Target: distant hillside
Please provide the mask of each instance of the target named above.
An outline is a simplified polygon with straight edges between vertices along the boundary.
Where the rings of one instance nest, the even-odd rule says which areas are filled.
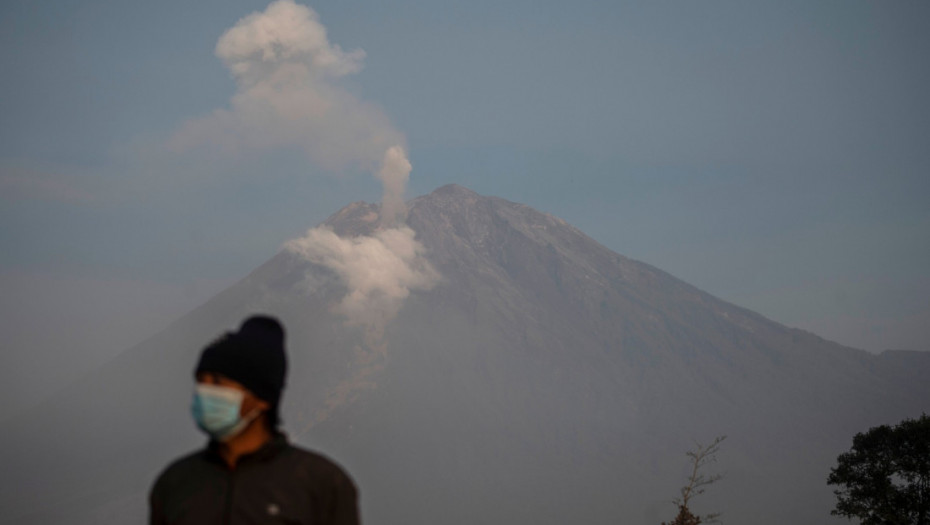
[[[332,311],[346,290],[336,273],[284,251],[200,308],[25,416],[8,421],[0,438],[6,480],[1,482],[0,513],[8,523],[144,523],[145,490],[166,461],[202,443],[188,417],[192,367],[201,346],[254,311],[278,314],[288,327],[291,369],[285,407],[285,427],[296,441],[331,455],[349,469],[361,488],[364,520],[369,524],[468,524],[659,523],[675,515],[671,502],[684,478],[687,450],[697,441],[727,434],[717,466],[727,477],[694,503],[697,511],[723,511],[725,523],[829,524],[832,495],[824,480],[836,456],[850,446],[853,434],[874,425],[916,416],[930,407],[930,353],[889,351],[877,357],[780,324],[716,298],[653,267],[612,252],[562,220],[530,208],[452,185],[409,201],[408,221],[442,279],[431,290],[412,293],[386,329],[377,353],[362,332]],[[357,202],[335,213],[325,224],[342,237],[371,234],[377,227],[378,206]]]

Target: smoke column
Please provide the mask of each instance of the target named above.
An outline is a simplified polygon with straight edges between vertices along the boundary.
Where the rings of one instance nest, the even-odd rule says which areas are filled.
[[[215,51],[235,80],[237,89],[227,108],[216,109],[211,114],[187,121],[169,138],[168,147],[180,152],[198,148],[213,148],[220,154],[237,155],[249,152],[294,147],[303,151],[311,161],[328,170],[336,171],[355,168],[374,173],[385,182],[385,193],[393,198],[401,191],[409,171],[404,136],[392,126],[388,118],[376,105],[357,98],[341,84],[344,78],[361,70],[365,52],[359,49],[345,52],[339,45],[329,43],[326,29],[320,22],[316,12],[291,0],[279,0],[272,3],[262,12],[253,13],[241,19],[219,38]]]
[[[425,249],[415,238],[415,232],[405,225],[390,228],[381,228],[369,236],[342,238],[326,227],[311,228],[304,236],[285,243],[285,249],[307,261],[333,270],[348,290],[334,310],[345,318],[348,326],[361,328],[365,344],[354,349],[355,366],[350,375],[328,392],[324,403],[306,423],[303,431],[324,420],[337,408],[353,401],[360,392],[374,387],[376,377],[384,367],[388,356],[385,334],[387,325],[398,313],[410,292],[430,290],[441,278],[425,256]],[[409,170],[409,163],[396,173],[406,175]],[[402,212],[404,202],[400,200],[396,212]]]
[[[371,236],[341,238],[325,227],[313,228],[300,238],[286,242],[284,248],[307,261],[333,270],[348,290],[335,309],[348,326],[361,328],[366,348],[356,348],[356,371],[331,393],[324,408],[312,419],[323,420],[333,408],[350,401],[360,390],[371,386],[386,357],[385,329],[412,291],[429,290],[440,277],[426,258],[423,246],[416,240],[414,231],[405,225],[406,213],[404,194],[412,167],[407,157],[404,136],[393,127],[383,112],[376,106],[354,96],[339,83],[345,77],[361,70],[365,53],[361,50],[344,51],[339,45],[331,44],[316,12],[291,0],[276,0],[265,9],[242,18],[219,38],[215,51],[235,80],[237,88],[227,107],[214,110],[211,114],[187,121],[169,138],[168,147],[176,152],[212,148],[214,153],[231,156],[249,152],[298,147],[311,161],[332,172],[352,168],[370,172],[382,183],[383,193],[379,227]]]
[[[381,168],[378,173],[378,177],[381,181],[384,189],[383,193],[381,217],[383,225],[389,227],[403,222],[406,217],[406,208],[404,202],[404,192],[412,167],[403,149],[397,146],[388,149],[384,157]]]
[[[413,290],[428,290],[438,281],[439,275],[425,257],[425,249],[415,238],[415,232],[406,225],[394,228],[382,229],[369,236],[342,238],[327,228],[321,227],[310,229],[305,236],[285,242],[285,249],[300,256],[310,262],[332,269],[347,286],[348,292],[336,308],[337,312],[346,317],[350,325],[361,326],[378,338],[382,336],[386,324],[397,314],[404,300]]]

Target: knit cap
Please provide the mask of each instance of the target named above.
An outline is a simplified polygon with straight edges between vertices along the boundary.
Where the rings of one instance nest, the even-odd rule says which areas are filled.
[[[272,316],[256,315],[245,320],[237,332],[228,332],[205,348],[195,369],[195,376],[201,373],[216,373],[240,383],[257,397],[269,403],[275,410],[278,406],[285,383],[287,362],[284,344],[285,334],[281,323]]]

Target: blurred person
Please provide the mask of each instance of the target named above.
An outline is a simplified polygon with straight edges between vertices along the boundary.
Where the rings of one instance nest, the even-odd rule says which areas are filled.
[[[196,383],[192,406],[193,417],[198,427],[210,437],[206,447],[173,462],[159,475],[150,492],[150,525],[224,525],[272,523],[327,525],[358,525],[357,488],[344,470],[322,455],[291,445],[279,428],[279,409],[287,368],[284,328],[276,319],[268,316],[254,316],[245,320],[237,332],[226,333],[203,350],[195,370]]]

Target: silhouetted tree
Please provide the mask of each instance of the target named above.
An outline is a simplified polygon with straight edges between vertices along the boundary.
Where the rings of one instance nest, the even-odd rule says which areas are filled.
[[[923,414],[919,419],[906,419],[894,427],[882,425],[854,435],[852,449],[837,458],[837,467],[832,469],[827,481],[829,485],[836,485],[842,488],[834,491],[838,500],[832,515],[860,518],[862,525],[930,525],[930,416]]]
[[[701,471],[710,463],[716,461],[716,455],[722,442],[726,439],[726,436],[717,436],[712,443],[706,446],[696,443],[694,449],[685,453],[691,460],[691,472],[686,485],[680,489],[681,496],[672,501],[679,507],[679,513],[673,521],[661,525],[698,525],[705,522],[710,523],[716,522],[721,513],[707,514],[703,518],[693,514],[690,510],[689,505],[692,499],[704,493],[708,486],[722,479],[722,474],[707,474]]]
[[[699,525],[702,523],[701,518],[692,514],[688,508],[682,505],[679,505],[679,512],[675,519],[668,523],[663,522],[663,525]]]

